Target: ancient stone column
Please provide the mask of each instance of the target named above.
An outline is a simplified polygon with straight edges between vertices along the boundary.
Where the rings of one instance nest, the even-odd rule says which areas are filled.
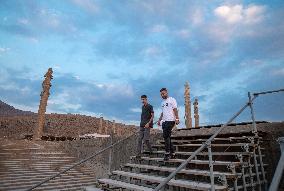
[[[105,134],[110,134],[109,128],[108,127],[109,125],[108,120],[105,120],[104,133]]]
[[[103,134],[104,133],[103,130],[104,132],[103,125],[103,117],[100,117],[99,126],[99,134]]]
[[[50,94],[49,89],[50,91],[51,83],[51,79],[53,79],[52,72],[53,74],[52,68],[49,68],[46,74],[44,75],[45,79],[42,84],[42,89],[43,89],[40,95],[41,96],[40,103],[38,111],[38,128],[35,135],[35,140],[41,140],[42,135],[43,135],[45,120],[45,115],[47,104],[48,98]]]
[[[112,126],[113,124],[112,129],[114,130],[112,130],[115,135],[116,131],[116,127],[115,120],[113,120],[113,122]]]
[[[192,128],[192,123],[191,112],[191,108],[190,93],[190,87],[188,82],[186,82],[185,87],[185,91],[184,95],[185,101],[185,122],[186,128]]]
[[[198,99],[195,99],[194,104],[193,102],[194,108],[194,114],[195,124],[195,128],[199,127],[199,116],[198,103]]]

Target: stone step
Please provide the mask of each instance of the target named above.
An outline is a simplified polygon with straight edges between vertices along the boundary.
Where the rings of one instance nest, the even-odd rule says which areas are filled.
[[[43,180],[48,177],[36,177],[30,178],[32,177],[28,177],[18,178],[18,177],[15,179],[1,179],[0,182],[0,186],[5,187],[13,185],[25,184],[26,182],[30,182],[34,184],[39,183],[37,182],[43,181]],[[78,177],[67,175],[59,177],[58,177],[53,180],[51,180],[51,182],[55,181],[62,182],[70,182],[77,181],[75,182],[82,181],[95,181],[95,178],[93,177],[81,176],[83,177]]]
[[[177,168],[167,167],[162,167],[150,165],[145,165],[128,163],[123,166],[127,167],[136,168],[142,169],[153,170],[157,171],[168,172],[170,173],[175,171],[176,169]],[[195,175],[204,176],[210,176],[210,171],[195,169],[184,169],[179,172],[181,174]],[[232,173],[224,172],[214,171],[214,176],[217,177],[223,175],[224,175],[228,178],[233,179],[231,178],[235,178],[242,175],[241,174],[241,173],[234,174]]]
[[[218,137],[214,138],[213,142],[214,141],[222,141],[239,140],[248,140],[252,138],[256,138],[253,136],[248,136],[234,137],[230,136],[228,137]],[[204,141],[204,142],[208,140],[209,139],[203,138],[199,138],[195,139],[194,137],[183,137],[175,135],[171,136],[171,138],[173,141],[179,140],[182,141],[198,141],[196,142]],[[262,137],[259,137],[259,139],[262,139]],[[161,141],[163,141],[162,139]]]
[[[234,143],[230,144],[226,143],[228,144],[224,143],[217,144],[213,143],[215,144],[211,144],[211,147],[242,147],[246,145],[250,146],[252,146],[250,147],[255,146],[255,144],[249,143]],[[178,145],[174,144],[174,146],[179,147],[199,147],[203,145],[201,144],[180,144]],[[152,147],[157,148],[164,147],[164,144],[155,144],[157,145],[152,145]]]
[[[135,185],[135,184],[128,183],[116,180],[108,179],[98,179],[98,182],[104,184],[110,185],[115,187],[127,189],[133,191],[153,191],[153,189],[147,187]]]
[[[145,157],[141,157],[141,159],[149,161],[167,162],[181,163],[185,161],[184,159],[171,159],[167,161],[163,161],[165,160],[162,158],[155,158]],[[214,165],[225,165],[225,166],[229,165],[233,165],[237,167],[238,166],[248,164],[245,162],[241,163],[241,162],[222,161],[213,161],[214,163]],[[188,163],[195,164],[202,164],[209,165],[209,161],[207,160],[192,160]],[[136,157],[134,156],[132,156],[131,159],[136,159]]]
[[[77,182],[77,181],[73,179],[65,180],[64,182],[59,179],[58,180],[54,180],[44,184],[39,187],[41,189],[46,190],[53,189],[57,190],[61,188],[67,187],[71,187],[71,188],[76,186],[76,187],[80,186],[79,187],[88,185],[92,185],[95,183],[95,179],[93,180],[84,180]],[[0,190],[12,190],[23,189],[27,189],[42,181],[27,181],[25,182],[20,182],[17,184],[14,183],[10,185],[4,185],[6,186],[0,185]]]
[[[239,154],[244,155],[253,155],[253,152],[212,152],[212,155],[216,155],[217,156],[221,155],[230,156],[235,156]],[[178,155],[182,155],[189,156],[191,155],[195,152],[181,152],[178,151],[174,153]],[[163,154],[166,152],[161,150],[159,151],[154,151],[151,153],[156,154]],[[208,156],[208,152],[201,152],[198,154],[196,155],[204,156]],[[147,154],[150,152],[147,151],[143,153]]]
[[[192,189],[199,190],[204,190],[208,191],[211,187],[211,184],[206,183],[202,182],[193,181],[189,180],[173,179],[169,181],[168,185],[175,186],[179,187]],[[122,171],[113,171],[112,173],[116,175],[128,177],[142,180],[155,183],[160,183],[164,181],[165,179],[164,177],[148,175],[135,173],[128,172]],[[224,186],[219,185],[215,185],[215,190],[226,190],[226,187]]]

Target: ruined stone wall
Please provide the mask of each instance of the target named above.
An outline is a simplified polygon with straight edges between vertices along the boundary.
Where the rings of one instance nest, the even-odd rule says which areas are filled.
[[[73,156],[77,157],[77,160],[82,160],[104,148],[110,145],[110,138],[98,138],[96,139],[89,139],[70,141],[58,142],[56,143],[60,144],[63,150]],[[130,159],[131,156],[135,156],[136,152],[137,142],[138,136],[136,135],[125,141],[119,144],[113,148],[112,159],[112,167],[111,165],[112,170],[119,169],[120,165],[127,163]],[[85,165],[93,169],[98,178],[106,177],[109,170],[109,150],[102,154],[88,161]],[[151,129],[151,143],[154,144],[157,140],[162,138],[162,134],[158,131]],[[114,137],[113,142],[119,141],[122,137]]]
[[[113,122],[108,120],[103,120],[102,127],[100,127],[100,119],[95,117],[81,115],[63,114],[47,114],[44,129],[44,135],[63,136],[78,137],[81,135],[88,133],[100,133],[100,128],[104,129],[103,134],[108,134],[113,127]],[[22,116],[4,117],[0,117],[0,137],[20,138],[28,134],[33,134],[37,127],[37,115],[32,115],[30,116]],[[120,136],[125,135],[129,135],[135,131],[136,127],[132,125],[127,125],[119,123],[115,123],[116,135]]]

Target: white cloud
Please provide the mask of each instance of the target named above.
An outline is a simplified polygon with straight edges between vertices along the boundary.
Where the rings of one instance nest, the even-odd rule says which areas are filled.
[[[245,6],[239,4],[237,5],[231,5],[233,6],[225,5],[217,7],[214,11],[215,15],[225,21],[226,23],[231,24],[236,24],[240,23],[247,24],[252,24],[257,23],[263,20],[265,11],[265,6],[255,5],[250,5],[247,7],[243,7]]]
[[[152,33],[156,33],[167,32],[168,31],[168,27],[166,25],[160,24],[156,24],[158,25],[154,25],[149,31]]]
[[[271,72],[273,76],[284,76],[284,68],[280,68],[282,69],[276,69],[278,70],[274,69],[276,70],[272,70],[272,72]]]
[[[160,54],[161,53],[161,49],[159,47],[155,46],[150,46],[146,48],[141,52],[145,55],[148,56],[155,56]]]
[[[190,17],[190,19],[191,23],[195,25],[199,25],[199,24],[203,23],[204,17],[203,18],[203,13],[200,9],[196,9]]]
[[[10,49],[10,48],[0,47],[0,55],[1,53],[5,53],[11,50]]]
[[[139,107],[135,108],[130,108],[130,111],[136,113],[140,113],[141,112],[141,108],[137,108]]]
[[[93,2],[95,1],[87,0],[73,0],[73,3],[78,6],[84,9],[85,10],[90,13],[97,13],[99,11],[99,7],[97,6],[98,5]]]
[[[186,29],[182,29],[175,32],[175,34],[179,37],[185,39],[190,37],[190,31]]]
[[[29,24],[29,20],[25,18],[20,18],[19,20],[18,18],[18,23],[22,24],[23,25],[28,25]]]

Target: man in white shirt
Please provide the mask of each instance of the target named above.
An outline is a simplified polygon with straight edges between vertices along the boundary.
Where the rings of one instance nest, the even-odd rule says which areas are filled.
[[[173,146],[171,142],[171,132],[175,124],[179,124],[179,120],[176,100],[172,97],[168,97],[168,92],[166,88],[162,88],[160,91],[161,96],[163,100],[161,105],[162,107],[162,112],[158,121],[158,125],[160,126],[162,122],[163,136],[165,144],[165,156],[164,160],[167,161],[175,156]]]

